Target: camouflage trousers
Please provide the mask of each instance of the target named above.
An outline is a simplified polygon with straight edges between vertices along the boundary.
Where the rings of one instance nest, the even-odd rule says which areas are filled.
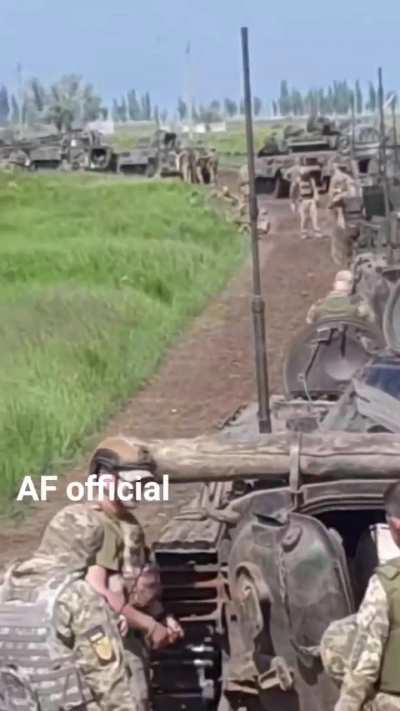
[[[346,673],[348,661],[350,657],[357,628],[356,615],[352,615],[342,619],[331,623],[322,638],[320,648],[322,662],[326,673],[340,685]],[[373,699],[364,704],[363,711],[400,711],[400,697],[398,697],[379,692]]]
[[[124,641],[125,656],[130,674],[131,693],[136,702],[137,711],[151,711],[149,692],[149,652],[141,635],[136,633],[131,629]]]

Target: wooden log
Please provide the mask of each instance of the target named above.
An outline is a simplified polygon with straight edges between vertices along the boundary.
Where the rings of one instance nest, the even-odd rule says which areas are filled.
[[[330,432],[297,435],[290,433],[263,435],[248,441],[233,442],[224,440],[220,437],[155,441],[141,443],[148,447],[155,461],[158,475],[169,474],[171,482],[199,482],[240,479],[245,477],[269,480],[288,480],[291,467],[298,467],[303,479],[320,477],[324,479],[363,478],[400,478],[400,436],[396,434],[355,434]]]

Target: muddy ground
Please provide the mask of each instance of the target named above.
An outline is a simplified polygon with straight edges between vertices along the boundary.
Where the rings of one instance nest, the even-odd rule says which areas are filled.
[[[255,379],[253,361],[253,337],[250,310],[251,265],[249,260],[232,279],[225,289],[196,320],[169,352],[159,371],[94,440],[93,445],[106,435],[122,433],[140,437],[189,437],[212,431],[239,406],[255,398]],[[314,300],[326,294],[335,272],[330,256],[329,239],[300,241],[298,231],[297,218],[290,213],[288,200],[264,200],[269,204],[273,231],[260,242],[263,288],[266,301],[267,325],[267,342],[271,393],[281,392],[281,371],[284,355],[295,332],[302,328],[307,310]],[[67,473],[58,487],[59,491],[46,503],[39,503],[24,516],[1,522],[0,543],[0,567],[13,558],[26,556],[34,549],[48,520],[66,501],[64,493],[66,482],[85,478],[87,461],[82,461],[78,467]],[[154,540],[167,520],[177,509],[192,500],[196,486],[176,485],[172,490],[169,504],[143,504],[138,511],[150,542]],[[321,209],[321,223],[327,235],[332,228],[329,212]]]

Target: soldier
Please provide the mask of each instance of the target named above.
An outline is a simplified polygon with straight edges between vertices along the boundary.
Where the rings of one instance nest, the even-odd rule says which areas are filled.
[[[211,148],[208,155],[208,170],[210,178],[210,183],[216,186],[218,181],[218,177],[219,159],[218,154],[215,148]]]
[[[362,603],[356,615],[331,623],[321,641],[321,655],[326,671],[342,684],[339,698],[334,711],[360,711],[368,708],[372,711],[398,711],[400,707],[400,677],[399,672],[400,644],[399,639],[400,617],[400,556],[378,567],[371,578]],[[385,494],[384,501],[387,521],[394,542],[400,548],[400,481],[390,485]]]
[[[100,518],[87,504],[75,504],[60,511],[47,526],[40,545],[32,559],[11,566],[0,589],[0,683],[0,710],[7,711],[13,710],[13,694],[17,694],[16,687],[32,700],[36,697],[38,705],[21,706],[32,711],[46,708],[50,711],[61,711],[66,708],[78,708],[83,711],[136,711],[124,656],[122,641],[117,627],[116,616],[84,579],[88,567],[103,543],[104,531]],[[21,627],[26,627],[22,637]],[[19,695],[17,707],[21,708]]]
[[[250,190],[248,173],[248,169],[247,165],[243,165],[239,172],[239,200],[238,211],[241,225],[248,230],[250,221],[249,210],[249,202]],[[259,207],[258,205],[258,216],[257,225],[259,232],[265,235],[269,233],[271,225],[269,213],[267,206],[264,204]]]
[[[249,180],[248,169],[247,165],[243,165],[239,171],[239,210],[240,216],[244,216],[247,214],[248,218],[248,207],[250,190],[249,185]]]
[[[308,226],[311,221],[314,237],[321,238],[322,234],[318,225],[318,215],[317,210],[319,202],[319,195],[315,181],[311,175],[310,170],[306,167],[302,166],[298,174],[291,183],[290,192],[290,197],[294,211],[298,205],[300,220],[301,239],[306,239],[310,236]]]
[[[334,171],[331,180],[329,193],[330,201],[329,207],[334,211],[336,220],[337,226],[343,230],[345,229],[345,223],[343,207],[343,200],[348,197],[358,197],[357,184],[351,174],[352,171],[350,163],[334,163]]]
[[[166,618],[158,599],[155,571],[149,565],[149,558],[142,527],[132,511],[136,506],[136,501],[122,502],[118,497],[113,500],[106,498],[96,506],[105,528],[104,545],[97,555],[95,565],[88,571],[88,580],[97,591],[106,598],[113,609],[122,614],[129,626],[129,631],[124,641],[125,650],[132,677],[132,689],[139,711],[149,710],[148,665],[149,647],[160,649],[175,642],[184,635],[179,624],[171,617]],[[97,475],[106,485],[109,492],[120,481],[132,483],[154,479],[152,472],[152,463],[146,450],[121,437],[114,437],[104,441],[97,450],[90,465],[90,472]],[[147,598],[146,604],[140,603],[140,597]]]
[[[352,293],[353,289],[353,277],[351,272],[347,270],[337,272],[334,282],[332,291],[328,295],[311,306],[306,317],[306,322],[310,324],[324,318],[353,318],[365,320],[373,323],[375,319],[374,311],[367,301],[360,296]]]

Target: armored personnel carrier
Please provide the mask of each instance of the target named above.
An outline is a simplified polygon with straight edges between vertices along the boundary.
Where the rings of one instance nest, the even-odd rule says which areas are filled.
[[[388,484],[398,479],[400,416],[400,287],[397,276],[395,216],[374,215],[378,200],[362,214],[370,232],[365,231],[352,257],[353,270],[361,269],[356,286],[376,297],[378,274],[387,286],[376,301],[383,313],[372,324],[352,319],[327,319],[317,322],[296,337],[284,365],[285,394],[270,399],[272,434],[259,435],[256,402],[238,411],[224,425],[220,433],[212,438],[156,442],[149,445],[160,473],[168,472],[175,482],[202,482],[200,493],[189,509],[181,512],[167,525],[154,550],[161,568],[166,606],[181,619],[187,635],[181,645],[153,657],[153,702],[156,710],[206,709],[210,711],[333,711],[339,690],[323,670],[319,650],[320,640],[329,623],[356,611],[376,564],[397,556],[385,520],[381,498]],[[385,265],[378,271],[378,259]]]
[[[279,198],[288,197],[290,188],[291,174],[292,170],[296,164],[309,167],[312,175],[321,191],[328,190],[331,171],[331,160],[339,145],[340,133],[331,121],[322,117],[311,117],[308,121],[306,129],[301,129],[291,126],[286,127],[283,138],[279,139],[273,136],[269,138],[257,154],[256,163],[256,174],[257,188],[259,192],[271,193]]]
[[[179,165],[178,167],[179,144],[177,133],[160,130],[156,131],[153,137],[149,139],[141,139],[132,151],[125,151],[117,154],[117,172],[127,174],[141,175],[147,177],[152,177],[157,174],[161,177],[167,177],[180,176]]]
[[[137,144],[135,148],[129,151],[124,151],[117,154],[117,172],[124,174],[142,175],[148,177],[152,177],[156,174],[158,160],[157,157],[157,150],[152,144],[150,140],[142,139]]]

